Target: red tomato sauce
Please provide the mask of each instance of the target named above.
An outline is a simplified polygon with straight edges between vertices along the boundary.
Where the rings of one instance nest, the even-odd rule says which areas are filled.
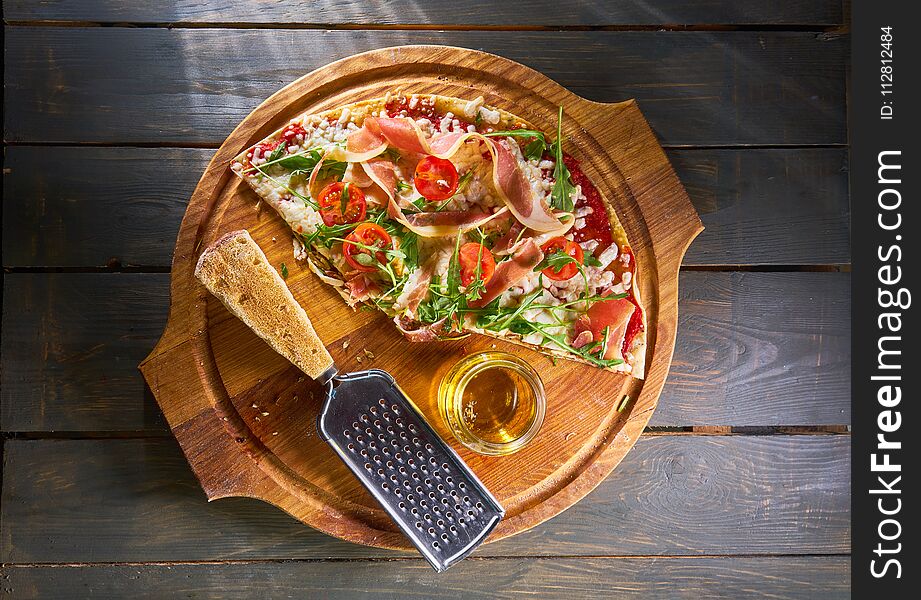
[[[573,236],[575,241],[580,242],[594,239],[599,243],[594,253],[596,257],[613,243],[612,231],[606,208],[597,189],[580,168],[578,161],[568,154],[564,154],[564,163],[569,171],[573,184],[581,186],[582,192],[586,198],[580,205],[590,206],[593,210],[592,214],[585,216],[585,227],[575,232]],[[639,305],[633,292],[633,287],[636,283],[635,278],[626,297],[636,308],[626,328],[622,352],[626,352],[636,335],[644,330],[642,310]],[[635,274],[635,257],[631,257],[634,268],[631,273]]]
[[[593,212],[585,217],[585,227],[574,232],[574,241],[579,242],[590,240],[598,240],[598,248],[592,253],[596,256],[600,255],[613,241],[612,231],[606,208],[598,191],[581,169],[578,161],[571,156],[564,153],[564,163],[569,171],[573,184],[581,187],[586,199],[580,202],[580,206],[588,206],[592,208]]]
[[[428,119],[437,125],[446,114],[436,111],[434,100],[423,97],[419,97],[414,105],[410,108],[410,99],[404,96],[399,96],[388,101],[385,106],[388,115],[391,117],[398,116],[402,111],[407,116],[415,120],[416,119],[424,118]],[[455,115],[453,118],[459,121],[459,125],[454,131],[462,130],[466,131],[470,123]]]

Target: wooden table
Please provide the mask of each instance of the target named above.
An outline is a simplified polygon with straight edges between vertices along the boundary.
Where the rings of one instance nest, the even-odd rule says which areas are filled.
[[[700,2],[682,0],[607,2],[417,2],[176,0],[167,2],[4,0],[5,46],[2,375],[2,518],[0,591],[11,597],[504,597],[535,593],[550,597],[841,597],[849,595],[850,257],[846,111],[847,7],[836,0]],[[166,317],[171,250],[187,200],[210,155],[236,123],[274,90],[328,61],[369,49],[408,43],[441,43],[488,50],[534,67],[587,98],[606,102],[637,98],[708,227],[688,252],[681,277],[679,329],[673,369],[650,427],[614,474],[577,506],[527,533],[482,548],[471,558],[438,576],[418,557],[348,544],[313,531],[270,506],[243,498],[207,502],[136,368],[160,335]]]

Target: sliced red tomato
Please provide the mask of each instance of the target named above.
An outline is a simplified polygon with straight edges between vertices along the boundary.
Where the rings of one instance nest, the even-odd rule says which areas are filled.
[[[623,280],[624,273],[631,272],[631,277],[635,275],[636,265],[636,261],[632,250],[629,245],[625,245],[620,248],[620,253],[616,259],[611,264],[607,269],[616,274],[618,282]]]
[[[284,142],[286,146],[295,145],[301,143],[295,139],[297,135],[303,136],[301,142],[306,136],[306,131],[300,124],[292,123],[284,128],[281,133],[281,138]]]
[[[343,252],[347,263],[356,270],[364,272],[373,272],[377,270],[379,265],[384,265],[388,263],[387,255],[382,251],[374,252],[368,248],[379,248],[384,251],[392,248],[392,238],[383,227],[374,223],[362,223],[351,233],[345,238],[346,240],[343,244]],[[368,258],[359,258],[363,255]]]
[[[439,201],[448,199],[456,193],[458,186],[458,173],[456,168],[449,160],[438,158],[434,156],[426,156],[417,165],[414,176],[414,184],[419,193],[429,201]]]
[[[551,280],[560,281],[567,280],[576,275],[579,271],[578,265],[583,265],[584,254],[580,245],[573,241],[560,236],[549,239],[541,248],[546,257],[561,251],[575,260],[575,263],[570,262],[558,268],[548,267],[542,270],[542,273]]]
[[[330,226],[358,222],[365,219],[367,205],[365,195],[359,187],[353,184],[348,184],[348,191],[344,182],[333,182],[323,188],[318,197],[319,211],[325,225]],[[347,197],[343,197],[344,193]]]
[[[461,246],[459,250],[458,257],[460,272],[460,281],[462,286],[468,286],[473,282],[476,275],[478,257],[479,259],[479,278],[485,283],[492,277],[495,271],[496,263],[494,257],[488,248],[478,243],[466,243]]]

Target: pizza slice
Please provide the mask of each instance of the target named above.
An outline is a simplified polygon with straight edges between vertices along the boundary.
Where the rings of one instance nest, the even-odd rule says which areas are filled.
[[[234,159],[230,168],[281,215],[295,233],[295,252],[323,281],[335,287],[349,305],[371,304],[391,317],[401,332],[413,342],[445,339],[472,332],[505,339],[554,355],[642,378],[645,364],[646,324],[637,281],[637,263],[625,233],[609,199],[603,198],[572,157],[563,151],[559,125],[553,138],[508,112],[485,105],[482,97],[470,101],[451,97],[397,93],[315,114],[303,114]]]

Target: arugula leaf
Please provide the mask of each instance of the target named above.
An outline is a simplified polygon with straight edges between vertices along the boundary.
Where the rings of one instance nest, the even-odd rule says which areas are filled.
[[[289,274],[288,269],[285,263],[283,261],[280,266],[280,269],[281,275],[283,279],[287,279]]]
[[[412,189],[412,185],[402,180],[398,180],[396,184],[396,190],[398,194],[404,191]]]
[[[349,200],[350,192],[350,182],[346,182],[341,192],[340,197],[340,211],[343,216],[346,214],[347,209]]]
[[[288,155],[283,155],[276,157],[274,152],[268,161],[256,168],[261,171],[265,167],[275,165],[291,170],[291,177],[300,176],[308,177],[322,158],[323,154],[322,148],[314,148],[304,152]],[[347,162],[331,160],[325,160],[321,166],[318,176],[322,178],[331,177],[341,180],[348,166]]]
[[[482,134],[486,137],[535,137],[545,142],[546,138],[544,133],[536,130],[522,129],[516,129],[514,130],[496,131],[484,134]]]
[[[583,263],[584,265],[596,267],[601,267],[601,263],[602,264],[598,258],[591,254],[584,255]]]
[[[484,329],[498,332],[507,329],[511,330],[515,326],[516,322],[521,321],[520,316],[524,311],[531,307],[534,302],[543,292],[543,286],[541,285],[530,294],[524,297],[521,301],[518,306],[513,309],[503,309],[498,306],[498,299],[489,305],[490,310],[495,312],[489,314],[481,315],[478,319],[478,326]]]
[[[482,115],[479,110],[478,110],[474,120],[474,126],[479,127],[482,121]]]
[[[275,161],[285,156],[287,148],[284,143],[280,143],[272,152],[267,159],[267,163]]]
[[[388,158],[395,163],[399,161],[401,157],[399,151],[392,147],[388,147],[382,154]]]
[[[519,129],[517,130],[511,130],[487,133],[485,136],[492,137],[500,136],[505,137],[518,137],[535,138],[526,144],[523,151],[523,155],[529,160],[540,160],[547,146],[545,133],[535,130]]]
[[[536,272],[542,271],[549,267],[558,272],[565,266],[571,263],[576,263],[578,266],[578,261],[561,250],[557,250],[551,254],[547,255],[538,265],[534,267],[533,271]]]
[[[471,169],[459,178],[457,188],[454,194],[449,198],[436,207],[434,212],[439,212],[445,208],[467,185],[473,178],[475,170]],[[424,200],[424,197],[419,199]]]
[[[599,347],[602,342],[596,342],[589,344],[577,349],[572,346],[565,340],[565,336],[548,332],[546,326],[528,321],[521,320],[519,323],[542,335],[544,339],[551,342],[560,348],[576,355],[595,365],[607,368],[615,366],[623,363],[621,359],[607,359],[599,358],[593,351]]]
[[[543,140],[535,139],[526,145],[523,151],[523,155],[529,160],[538,161],[542,158],[547,145]]]
[[[424,197],[420,197],[413,201],[412,200],[412,204],[417,207],[420,211],[424,210],[427,204],[427,202]]]
[[[404,261],[407,267],[407,272],[415,269],[419,262],[418,239],[419,235],[410,230],[406,230],[400,237],[400,249],[405,254]]]
[[[574,186],[570,178],[570,173],[564,162],[564,156],[562,148],[562,130],[563,108],[561,105],[559,109],[557,138],[550,148],[555,161],[554,174],[555,182],[551,191],[551,206],[556,209],[568,212],[572,212],[574,208],[574,203],[572,197],[574,190]]]
[[[459,293],[460,278],[459,274],[460,270],[459,263],[459,250],[463,235],[464,234],[458,233],[454,249],[449,264],[446,283],[448,296],[455,296]]]

